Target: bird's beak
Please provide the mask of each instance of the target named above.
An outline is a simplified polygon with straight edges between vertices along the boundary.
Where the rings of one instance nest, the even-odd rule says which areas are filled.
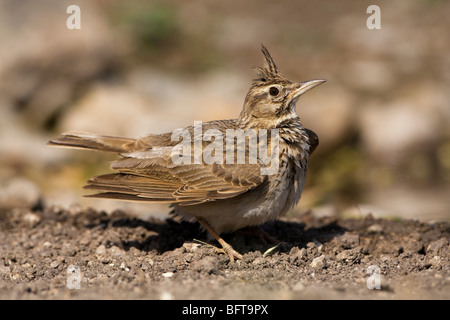
[[[326,80],[320,79],[318,80],[309,80],[298,84],[299,87],[292,92],[289,96],[291,101],[292,101],[296,99],[306,92],[321,84],[326,82]]]

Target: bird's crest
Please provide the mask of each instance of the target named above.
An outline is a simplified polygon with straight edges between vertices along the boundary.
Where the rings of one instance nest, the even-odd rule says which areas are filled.
[[[265,66],[263,67],[258,67],[254,66],[253,68],[256,72],[258,77],[255,81],[256,82],[267,82],[279,79],[281,78],[284,79],[284,77],[279,71],[272,57],[267,49],[264,45],[260,45],[262,46],[262,52],[264,56],[265,60]]]

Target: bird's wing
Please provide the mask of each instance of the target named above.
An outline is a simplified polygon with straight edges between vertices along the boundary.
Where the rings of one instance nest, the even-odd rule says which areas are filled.
[[[118,171],[118,173],[96,177],[90,180],[85,188],[97,190],[103,192],[93,196],[98,197],[146,201],[179,203],[181,205],[191,205],[205,202],[234,197],[247,191],[259,185],[265,180],[266,176],[261,175],[261,164],[206,164],[203,160],[200,164],[190,163],[175,163],[172,158],[172,147],[155,147],[150,149],[123,154],[123,158],[112,163],[111,168]]]
[[[309,154],[312,154],[319,144],[319,139],[317,134],[313,131],[309,129],[305,128],[304,129],[305,131],[308,136],[309,140],[310,147],[309,150]]]

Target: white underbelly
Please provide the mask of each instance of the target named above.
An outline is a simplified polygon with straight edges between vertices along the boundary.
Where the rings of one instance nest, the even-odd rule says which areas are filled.
[[[300,198],[303,187],[305,182],[306,174],[304,170],[296,170],[296,174],[292,175],[293,170],[283,170],[282,176],[278,177],[279,183],[265,186],[268,189],[260,188],[253,190],[234,198],[209,202],[200,205],[176,207],[176,213],[186,217],[202,217],[212,226],[217,233],[230,232],[249,226],[254,226],[259,225],[283,215],[295,205]]]

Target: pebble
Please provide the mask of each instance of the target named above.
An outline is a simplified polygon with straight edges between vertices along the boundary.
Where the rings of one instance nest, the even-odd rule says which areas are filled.
[[[120,269],[127,271],[127,272],[131,270],[127,267],[126,267],[125,263],[122,262],[120,266]]]
[[[198,249],[201,245],[200,243],[191,243],[187,242],[183,244],[183,246],[186,250],[188,252],[193,252]]]
[[[434,266],[437,266],[441,265],[442,261],[441,257],[439,256],[434,256],[434,257],[430,259],[429,263]]]
[[[28,212],[23,217],[23,221],[29,225],[30,227],[34,227],[41,221],[41,217],[38,215],[34,213]]]
[[[174,273],[172,272],[164,272],[166,273],[162,273],[162,276],[165,278],[169,278],[173,277]]]
[[[383,227],[379,224],[374,224],[370,226],[367,229],[368,232],[375,233],[382,233],[383,231]]]
[[[102,244],[100,245],[96,248],[95,253],[98,255],[105,255],[106,253],[106,247]]]
[[[326,260],[325,255],[322,255],[314,259],[313,260],[310,265],[313,268],[324,268],[326,265]]]

